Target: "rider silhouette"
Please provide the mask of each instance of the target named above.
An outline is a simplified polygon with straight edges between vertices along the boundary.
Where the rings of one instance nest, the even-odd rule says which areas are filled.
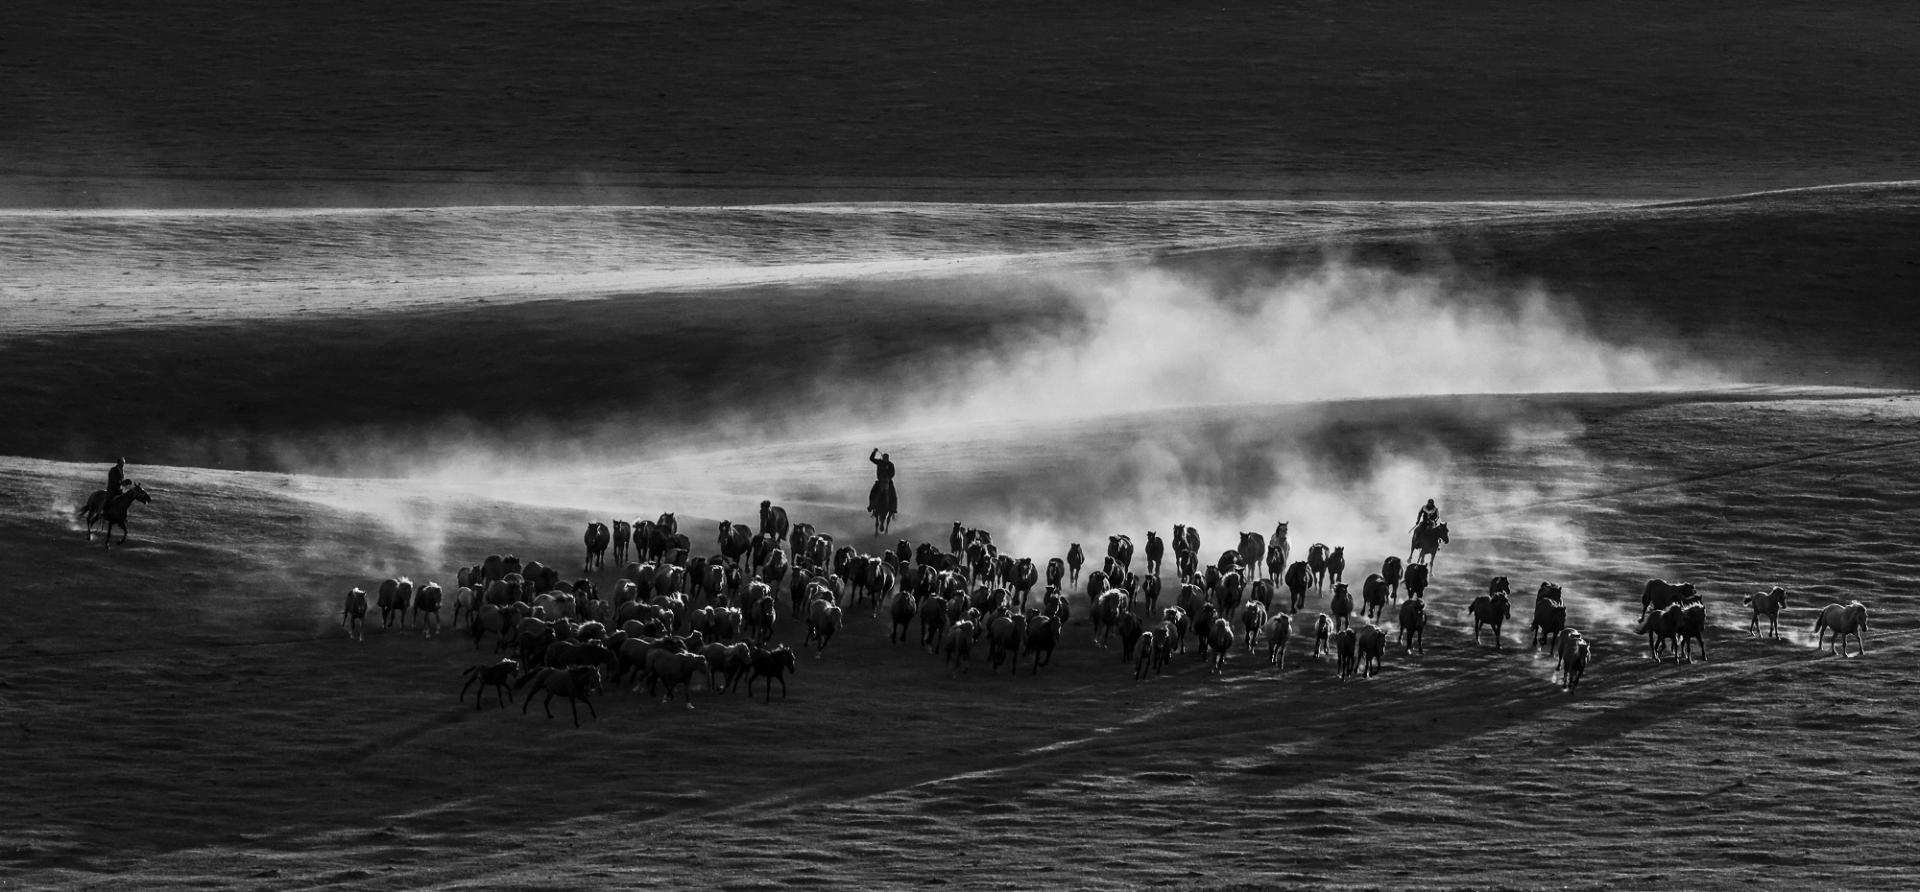
[[[897,511],[898,502],[893,480],[895,473],[895,468],[888,455],[882,453],[876,448],[870,454],[869,459],[876,467],[876,480],[870,492],[868,511],[874,515],[876,523],[876,534],[884,532],[888,521]]]
[[[1439,513],[1434,500],[1430,498],[1420,510],[1417,516],[1415,525],[1416,529],[1431,528],[1439,523]]]
[[[107,479],[107,490],[110,496],[119,494],[122,490],[125,479],[125,466],[126,460],[123,456],[115,465],[110,468]]]

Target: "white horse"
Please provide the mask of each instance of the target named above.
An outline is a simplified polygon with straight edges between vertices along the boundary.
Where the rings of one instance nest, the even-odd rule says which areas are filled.
[[[1277,612],[1270,617],[1262,630],[1268,644],[1269,663],[1283,670],[1286,647],[1291,636],[1291,615],[1283,612]]]
[[[1830,652],[1845,657],[1844,642],[1849,635],[1855,638],[1859,648],[1857,655],[1864,655],[1864,642],[1863,633],[1869,629],[1867,607],[1855,599],[1844,605],[1835,603],[1823,609],[1814,627],[1816,638],[1816,649],[1821,646],[1822,640],[1830,630],[1833,634]]]
[[[454,600],[454,625],[459,626],[463,617],[470,623],[474,620],[475,593],[472,587],[462,586],[457,590]]]
[[[1749,594],[1743,598],[1743,604],[1751,608],[1750,636],[1759,637],[1758,624],[1761,617],[1766,616],[1770,622],[1770,630],[1769,637],[1778,639],[1778,622],[1780,610],[1788,604],[1785,589],[1776,585],[1769,592]]]

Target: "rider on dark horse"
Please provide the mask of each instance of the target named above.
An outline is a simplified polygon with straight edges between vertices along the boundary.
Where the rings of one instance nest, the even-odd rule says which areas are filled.
[[[869,511],[874,514],[879,529],[884,529],[884,519],[897,513],[897,494],[894,485],[895,468],[888,454],[883,454],[876,448],[870,454],[869,459],[876,467],[876,480],[870,492]]]

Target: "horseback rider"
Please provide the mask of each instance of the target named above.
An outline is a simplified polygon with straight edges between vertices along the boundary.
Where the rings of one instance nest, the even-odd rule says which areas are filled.
[[[1416,520],[1415,529],[1430,529],[1439,524],[1439,513],[1434,500],[1430,497],[1419,511]]]
[[[870,492],[869,503],[869,512],[874,514],[876,523],[876,534],[885,531],[887,519],[897,512],[897,495],[894,486],[895,467],[888,454],[880,453],[876,447],[870,454],[869,459],[876,467],[876,480]]]
[[[126,478],[125,471],[126,458],[121,457],[115,465],[110,468],[107,478],[107,490],[110,497],[120,495]]]

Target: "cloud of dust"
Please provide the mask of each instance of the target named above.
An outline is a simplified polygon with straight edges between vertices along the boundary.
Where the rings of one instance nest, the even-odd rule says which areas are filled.
[[[1554,500],[1605,474],[1572,443],[1578,426],[1552,413],[1431,399],[1457,395],[1640,391],[1722,384],[1718,373],[1649,350],[1610,344],[1591,334],[1569,302],[1537,287],[1497,289],[1452,273],[1410,274],[1336,262],[1237,285],[1153,266],[1049,273],[1033,287],[1064,296],[1071,310],[984,346],[956,349],[915,330],[911,316],[869,306],[856,322],[887,327],[912,347],[882,380],[838,374],[829,363],[802,373],[805,397],[782,404],[717,407],[690,420],[615,418],[541,431],[472,425],[446,430],[405,454],[403,490],[370,489],[351,497],[411,536],[430,529],[431,499],[456,494],[580,512],[580,520],[647,517],[668,510],[753,523],[760,497],[786,505],[796,518],[855,534],[871,470],[863,458],[877,444],[901,462],[905,522],[943,526],[951,519],[994,529],[1009,550],[1045,559],[1077,540],[1098,556],[1109,533],[1127,532],[1142,553],[1148,528],[1168,536],[1175,521],[1200,527],[1207,560],[1234,546],[1241,529],[1270,536],[1277,521],[1289,521],[1294,559],[1313,541],[1346,546],[1355,585],[1389,553],[1403,556],[1415,509],[1430,496],[1453,518]],[[1467,534],[1484,551],[1469,567],[1513,560],[1550,570],[1593,566],[1578,521],[1567,511],[1521,511],[1500,536]],[[289,443],[287,464],[352,474],[361,456],[337,448],[321,460]],[[1620,625],[1610,598],[1586,598],[1569,585],[1571,613],[1587,624]],[[1488,459],[1534,449],[1553,457],[1552,468],[1502,469]],[[1516,617],[1530,609],[1530,586],[1515,572]],[[1029,309],[1010,299],[1001,312],[1016,321]],[[382,465],[392,469],[394,449],[379,449]],[[694,529],[697,550],[712,540]]]
[[[959,356],[921,383],[941,390],[927,415],[943,419],[1052,418],[1185,407],[1449,394],[1631,391],[1722,384],[1717,372],[1637,348],[1608,344],[1591,335],[1571,303],[1538,287],[1499,291],[1445,274],[1416,275],[1331,262],[1308,272],[1249,285],[1225,286],[1201,277],[1152,268],[1075,275],[1055,282],[1078,306],[1084,321],[987,354]]]

